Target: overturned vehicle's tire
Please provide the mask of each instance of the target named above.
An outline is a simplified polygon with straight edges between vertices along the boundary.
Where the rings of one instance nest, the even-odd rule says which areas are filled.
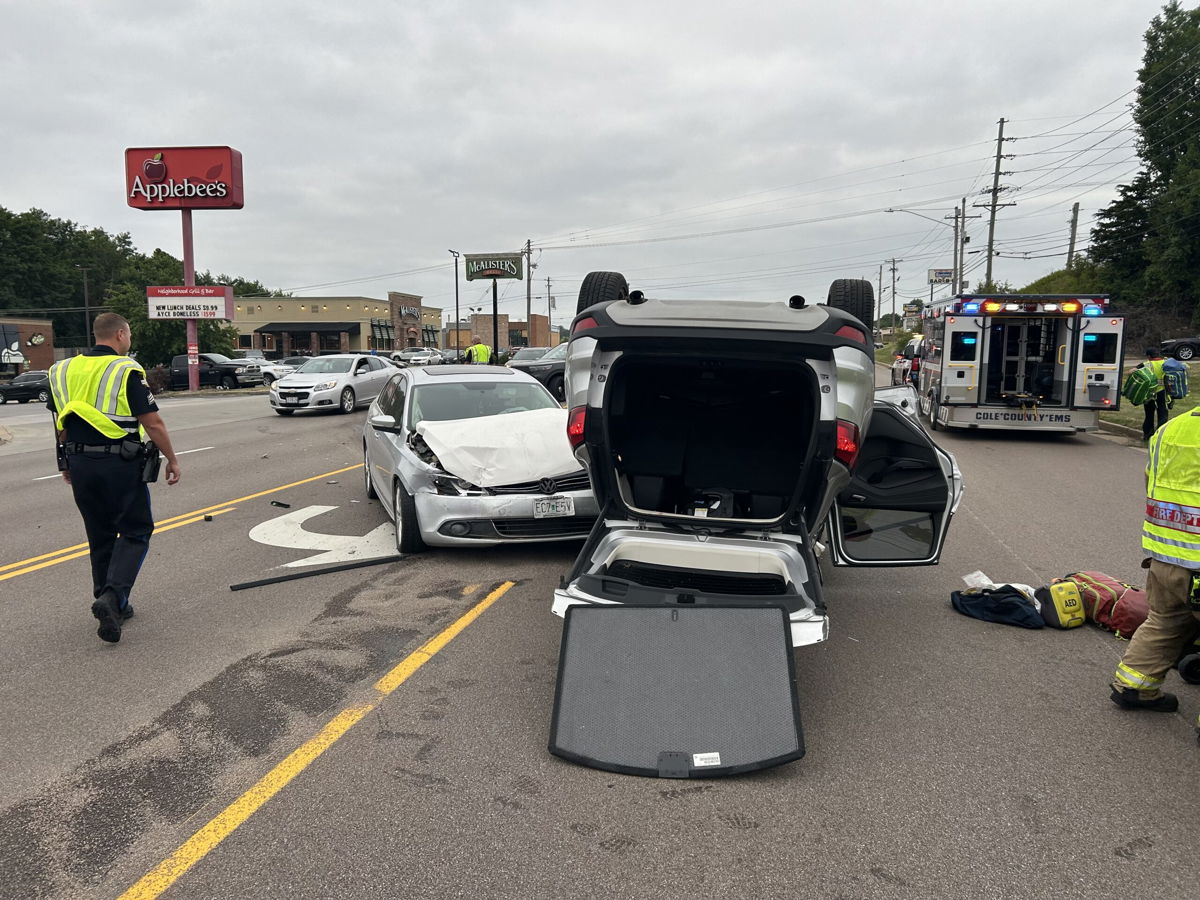
[[[597,271],[588,273],[583,280],[578,297],[576,315],[592,306],[613,301],[627,299],[629,295],[628,283],[624,276],[617,272]]]
[[[863,279],[836,279],[830,285],[826,305],[846,312],[855,317],[866,326],[869,333],[874,319],[874,295],[872,283]]]

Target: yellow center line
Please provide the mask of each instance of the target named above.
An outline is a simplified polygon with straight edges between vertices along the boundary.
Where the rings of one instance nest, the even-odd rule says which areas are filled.
[[[290,754],[237,799],[196,832],[172,854],[123,893],[118,900],[154,900],[202,859],[373,709],[422,665],[438,652],[513,586],[515,582],[505,581],[445,630],[413,652],[374,685],[378,695],[373,701],[355,705],[342,710],[314,736]]]
[[[186,519],[190,522],[198,521],[203,515],[219,509],[241,503],[362,467],[362,462],[353,465],[301,480],[182,514],[166,518],[155,523],[156,532],[169,530],[166,525]],[[0,582],[20,574],[77,558],[87,553],[87,543],[82,543],[5,565],[0,565],[0,573],[20,568],[21,572],[12,572],[8,575],[0,576]],[[56,558],[42,566],[31,566],[31,564],[52,558]],[[83,549],[83,553],[74,552]]]

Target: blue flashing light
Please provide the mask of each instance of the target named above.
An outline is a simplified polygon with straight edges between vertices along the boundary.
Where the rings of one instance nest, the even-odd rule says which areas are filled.
[[[977,343],[977,338],[973,336],[964,336],[961,342],[965,345],[973,345]]]
[[[1083,338],[1085,343],[1090,342],[1096,342],[1099,338],[1099,336],[1094,334],[1085,334]]]
[[[981,306],[978,302],[969,302],[962,305],[962,312],[965,314],[977,314]]]
[[[1089,304],[1084,306],[1083,313],[1086,316],[1098,316],[1103,313],[1103,309],[1100,305],[1094,304]]]

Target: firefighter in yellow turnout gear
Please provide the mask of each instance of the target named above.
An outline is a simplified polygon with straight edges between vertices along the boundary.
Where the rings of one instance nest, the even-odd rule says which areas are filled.
[[[1167,423],[1154,434],[1149,447],[1146,511],[1142,538],[1143,552],[1150,558],[1147,584],[1148,618],[1135,632],[1117,668],[1112,686],[1112,700],[1123,708],[1173,713],[1178,707],[1177,697],[1161,690],[1166,675],[1185,646],[1200,630],[1200,408]]]

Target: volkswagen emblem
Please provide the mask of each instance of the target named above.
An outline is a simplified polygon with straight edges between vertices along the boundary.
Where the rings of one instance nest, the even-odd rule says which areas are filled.
[[[555,493],[557,489],[557,485],[555,480],[550,478],[544,478],[539,481],[540,490],[544,493],[549,494]]]

